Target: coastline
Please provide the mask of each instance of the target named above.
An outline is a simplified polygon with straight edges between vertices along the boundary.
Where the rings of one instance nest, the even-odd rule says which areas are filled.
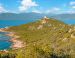
[[[6,28],[2,28],[0,29],[0,32],[8,32],[8,34],[6,34],[7,36],[11,37],[11,39],[9,41],[12,42],[12,45],[10,46],[13,49],[23,48],[24,47],[24,43],[20,40],[17,39],[21,37],[16,35],[15,32],[5,31],[8,30]],[[9,28],[8,28],[9,29]]]
[[[17,39],[21,37],[14,34],[16,33],[12,32],[8,33],[10,34],[6,34],[6,35],[11,37],[10,43],[11,41],[13,43],[11,47],[11,48],[15,49],[22,48],[24,47],[24,43],[21,41]]]

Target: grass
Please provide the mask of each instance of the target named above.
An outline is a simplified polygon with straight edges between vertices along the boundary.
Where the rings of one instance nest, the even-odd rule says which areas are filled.
[[[74,30],[73,26],[70,26],[64,23],[54,19],[50,18],[49,20],[48,18],[48,23],[43,24],[43,25],[41,24],[41,20],[39,20],[35,22],[30,23],[21,25],[20,26],[16,26],[10,27],[9,31],[15,32],[17,33],[15,34],[20,36],[19,40],[21,40],[26,43],[26,46],[25,47],[21,49],[9,51],[12,52],[10,53],[8,53],[12,55],[13,52],[14,55],[15,53],[15,58],[56,58],[54,57],[59,58],[75,58],[75,38],[71,38],[71,34],[75,33],[75,32],[67,32],[71,29],[74,31]],[[38,25],[42,25],[43,27],[40,29],[38,29],[36,28],[40,26]]]

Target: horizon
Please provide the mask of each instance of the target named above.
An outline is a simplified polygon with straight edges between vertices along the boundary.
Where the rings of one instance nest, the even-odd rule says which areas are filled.
[[[13,0],[12,1],[10,0],[0,0],[0,13],[31,13],[31,12],[43,14],[50,14],[48,13],[53,14],[59,14],[68,13],[73,14],[74,13],[75,15],[75,0],[62,0],[64,1],[58,0],[15,0],[17,1]]]

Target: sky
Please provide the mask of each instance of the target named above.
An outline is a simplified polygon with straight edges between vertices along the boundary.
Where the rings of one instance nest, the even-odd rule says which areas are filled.
[[[49,13],[53,14],[56,13],[54,14],[67,13],[75,13],[75,0],[0,0],[0,13],[7,13],[5,12],[12,13],[22,13],[29,12],[42,13],[48,14]]]

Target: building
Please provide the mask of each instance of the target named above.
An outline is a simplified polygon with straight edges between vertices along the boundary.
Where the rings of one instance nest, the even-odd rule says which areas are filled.
[[[42,24],[48,23],[48,20],[49,18],[45,16],[44,17],[42,20]]]

